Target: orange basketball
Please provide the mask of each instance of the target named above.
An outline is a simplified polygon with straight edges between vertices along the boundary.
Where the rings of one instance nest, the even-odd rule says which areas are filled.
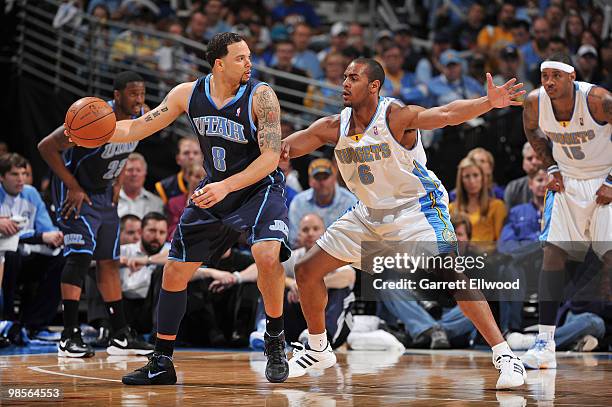
[[[68,133],[73,142],[82,147],[94,148],[103,145],[111,138],[114,133],[116,125],[116,118],[113,109],[108,103],[101,99],[94,97],[85,97],[74,102],[66,113],[65,122],[65,126]]]

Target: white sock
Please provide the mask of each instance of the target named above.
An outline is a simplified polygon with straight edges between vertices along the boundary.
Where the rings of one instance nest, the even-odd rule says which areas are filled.
[[[554,336],[556,327],[555,325],[541,325],[540,323],[539,328],[539,333],[542,334],[546,334],[546,341],[550,341],[554,340]]]
[[[327,339],[326,330],[319,334],[314,334],[308,333],[308,343],[311,349],[317,351],[322,351],[326,348],[327,344]]]
[[[506,341],[504,341],[492,347],[492,350],[495,358],[496,355],[508,355],[514,357],[515,357],[514,353],[513,352]]]

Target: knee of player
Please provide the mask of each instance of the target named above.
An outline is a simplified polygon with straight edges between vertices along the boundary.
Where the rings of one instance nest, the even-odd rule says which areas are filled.
[[[78,287],[82,287],[87,272],[91,263],[92,257],[90,254],[82,253],[73,253],[68,255],[62,272],[61,283],[73,285]]]
[[[254,252],[253,254],[257,267],[260,272],[269,272],[277,269],[279,264],[279,259],[278,254],[274,253],[266,252]]]
[[[194,269],[191,273],[187,273],[180,267],[179,263],[172,262],[168,262],[164,268],[163,275],[163,280],[162,285],[164,289],[171,291],[178,291],[186,288],[187,284],[195,270]]]

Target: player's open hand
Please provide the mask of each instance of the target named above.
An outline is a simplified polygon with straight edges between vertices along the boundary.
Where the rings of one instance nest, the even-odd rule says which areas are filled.
[[[523,87],[523,83],[515,84],[517,78],[513,78],[501,86],[497,86],[493,83],[492,74],[488,73],[486,74],[487,80],[487,96],[493,108],[503,108],[511,105],[514,106],[521,106],[524,102],[516,99],[523,95],[527,92],[520,89]]]
[[[556,171],[549,175],[549,181],[546,188],[554,192],[565,192],[563,178],[560,172]]]
[[[217,203],[224,199],[230,191],[229,187],[225,182],[221,181],[222,182],[216,182],[205,185],[204,187],[200,189],[195,191],[191,197],[194,204],[201,208],[209,208],[213,206]]]
[[[611,203],[612,201],[612,187],[609,186],[605,184],[603,184],[596,192],[596,203],[600,205],[607,205]]]
[[[90,205],[93,205],[90,199],[83,189],[79,187],[74,188],[70,188],[68,189],[66,198],[64,202],[61,210],[60,215],[66,219],[68,219],[71,213],[74,211],[74,216],[76,220],[79,217],[81,208],[84,201]]]

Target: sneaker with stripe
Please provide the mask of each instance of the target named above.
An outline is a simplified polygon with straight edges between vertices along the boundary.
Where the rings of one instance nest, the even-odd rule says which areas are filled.
[[[289,377],[301,377],[309,371],[318,370],[322,370],[333,366],[336,362],[336,357],[328,341],[325,350],[319,351],[312,350],[308,345],[305,346],[297,342],[291,344],[294,348],[293,354],[289,362]]]
[[[517,387],[523,385],[527,376],[526,375],[526,371],[521,361],[518,357],[510,355],[501,355],[496,357],[494,363],[496,368],[500,371],[500,375],[496,384],[496,389],[508,389]]]

